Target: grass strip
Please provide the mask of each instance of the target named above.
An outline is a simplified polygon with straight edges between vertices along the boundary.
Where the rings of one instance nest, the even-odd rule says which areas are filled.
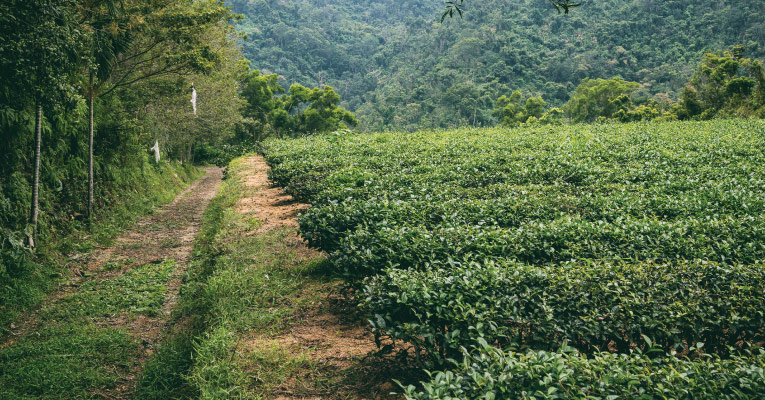
[[[224,183],[206,211],[194,250],[194,257],[180,293],[181,297],[174,318],[177,332],[165,340],[156,354],[147,363],[140,379],[136,397],[144,399],[184,398],[218,399],[260,398],[300,369],[311,368],[305,357],[277,351],[250,353],[239,348],[245,335],[255,332],[272,337],[286,329],[306,305],[316,301],[316,294],[306,293],[304,287],[324,281],[316,272],[323,267],[323,257],[304,260],[297,254],[292,241],[285,240],[294,234],[294,230],[280,229],[253,235],[259,224],[250,216],[237,212],[234,207],[240,199],[248,195],[250,189],[243,183],[242,174],[248,166],[241,157],[229,165]]]

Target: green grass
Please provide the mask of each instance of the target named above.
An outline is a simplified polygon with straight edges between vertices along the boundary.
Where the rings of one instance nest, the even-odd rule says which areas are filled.
[[[171,260],[134,268],[116,277],[104,280],[93,279],[86,282],[73,294],[54,303],[41,311],[36,328],[18,341],[0,350],[0,386],[2,390],[0,398],[96,398],[99,391],[113,387],[132,364],[140,345],[127,331],[103,326],[109,318],[121,317],[128,321],[134,320],[137,315],[154,316],[159,314],[167,292],[167,284],[175,264]]]
[[[125,331],[97,327],[93,324],[79,322],[57,324],[38,331],[7,348],[0,350],[0,399],[31,399],[35,398],[58,399],[102,398],[96,394],[103,388],[113,386],[127,368],[126,360],[134,358],[138,349],[135,340]]]
[[[198,260],[197,268],[207,264],[214,266],[213,273],[196,275],[196,280],[188,282],[183,291],[188,295],[181,302],[182,315],[194,321],[196,335],[193,347],[193,364],[188,367],[186,385],[192,388],[197,397],[208,399],[223,398],[252,398],[283,380],[289,370],[268,368],[270,380],[261,382],[253,378],[248,371],[252,363],[242,354],[236,351],[241,335],[247,332],[256,331],[266,335],[275,335],[282,332],[292,324],[306,304],[317,301],[314,294],[303,293],[303,288],[314,279],[314,271],[321,267],[322,259],[297,263],[291,249],[283,244],[283,240],[288,231],[279,231],[228,242],[230,231],[226,230],[217,235],[217,244],[226,247],[211,260]],[[240,222],[232,219],[234,213],[225,213],[223,227]],[[283,357],[268,364],[295,364]],[[275,353],[259,355],[259,357],[274,357]],[[217,245],[212,248],[222,250]]]
[[[182,240],[178,238],[174,237],[172,238],[165,238],[160,241],[160,247],[167,248],[176,248],[182,246],[183,244]]]
[[[312,361],[306,351],[297,351],[292,348],[285,348],[281,342],[270,340],[264,340],[249,348],[246,353],[240,354],[237,361],[247,373],[252,386],[256,387],[256,393],[261,395],[271,393],[289,379],[303,375],[317,375],[318,364]]]
[[[7,334],[9,326],[25,311],[38,307],[50,291],[57,287],[65,277],[65,265],[73,261],[69,256],[89,252],[97,246],[106,246],[111,244],[113,240],[124,228],[133,224],[137,219],[153,212],[157,206],[169,202],[192,181],[202,175],[202,171],[194,167],[163,163],[158,166],[147,165],[134,175],[130,185],[125,185],[118,190],[111,190],[104,206],[96,210],[96,214],[91,228],[81,221],[71,221],[64,224],[68,227],[66,231],[58,231],[46,230],[44,221],[42,229],[44,233],[34,254],[21,252],[12,257],[0,276],[4,283],[0,287],[0,337]]]
[[[194,353],[195,337],[191,331],[183,331],[164,339],[159,346],[159,350],[145,363],[134,398],[142,399],[184,399],[195,398],[197,393],[196,389],[188,384],[187,375],[194,362],[192,357]]]
[[[167,284],[170,279],[170,274],[175,267],[175,261],[167,260],[153,264],[148,264],[134,268],[115,278],[107,280],[92,280],[85,283],[76,293],[57,302],[54,307],[42,311],[42,318],[52,320],[71,320],[84,317],[93,318],[107,318],[126,313],[131,317],[139,314],[153,317],[158,315],[167,293]]]

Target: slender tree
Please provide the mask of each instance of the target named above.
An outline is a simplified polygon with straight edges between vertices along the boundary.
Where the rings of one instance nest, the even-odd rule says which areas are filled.
[[[35,241],[36,243],[39,211],[39,183],[40,169],[41,147],[42,113],[42,104],[41,100],[38,100],[36,106],[35,129],[35,145],[33,181],[33,195],[30,216],[30,222],[33,231],[29,237],[29,247],[35,247]]]
[[[89,79],[89,119],[88,162],[88,207],[87,214],[89,224],[92,220],[93,207],[94,199],[94,102],[95,98],[93,74],[91,72]]]
[[[90,32],[89,49],[89,56],[87,61],[88,77],[87,97],[88,97],[89,116],[88,141],[89,145],[88,168],[88,195],[87,210],[88,222],[92,221],[94,202],[94,141],[95,125],[94,114],[95,100],[99,86],[103,85],[110,78],[119,57],[129,49],[131,36],[125,15],[124,3],[113,0],[90,0],[83,4],[81,21],[84,28]]]

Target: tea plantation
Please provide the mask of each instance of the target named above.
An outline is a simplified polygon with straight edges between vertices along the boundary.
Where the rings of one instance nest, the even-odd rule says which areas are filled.
[[[274,181],[298,199],[314,205],[299,219],[302,234],[309,244],[325,251],[369,319],[375,335],[411,347],[411,358],[425,369],[438,370],[423,387],[406,387],[406,396],[413,399],[574,398],[765,398],[765,186],[765,122],[756,120],[545,127],[512,130],[492,129],[358,135],[338,133],[291,140],[268,140],[263,147]]]

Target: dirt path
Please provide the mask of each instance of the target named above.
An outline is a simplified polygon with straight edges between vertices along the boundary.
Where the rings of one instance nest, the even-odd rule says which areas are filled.
[[[296,201],[281,188],[272,186],[268,176],[269,166],[261,156],[250,156],[244,159],[249,168],[242,173],[243,183],[248,189],[249,194],[241,199],[236,206],[237,212],[254,217],[261,223],[255,233],[261,233],[285,227],[298,228],[297,218],[299,213],[311,206]],[[309,250],[301,240],[299,246],[304,249]]]
[[[111,395],[117,398],[125,398],[133,389],[142,366],[147,357],[153,353],[170,319],[170,315],[177,301],[182,279],[187,270],[193,248],[194,240],[199,230],[203,214],[212,199],[216,194],[222,178],[222,168],[208,167],[205,175],[190,186],[170,203],[151,216],[143,220],[134,228],[126,232],[117,239],[114,246],[105,250],[104,254],[109,254],[109,259],[130,260],[134,266],[171,260],[175,261],[175,267],[167,284],[168,291],[161,308],[161,313],[155,317],[150,317],[141,315],[129,322],[121,318],[105,321],[109,326],[127,328],[134,337],[140,340],[143,349],[129,374],[125,376],[122,383]],[[123,273],[130,268],[129,264],[119,272]]]
[[[285,400],[296,399],[384,399],[393,387],[389,382],[388,360],[367,357],[377,350],[373,335],[368,331],[365,321],[336,292],[336,283],[308,281],[301,290],[305,293],[292,301],[299,302],[301,296],[321,299],[302,308],[286,330],[278,333],[253,331],[244,334],[240,341],[238,351],[246,356],[261,354],[275,347],[304,361],[309,368],[296,370],[290,377],[270,388],[265,397],[269,399]],[[267,235],[271,232],[287,229],[288,233],[281,240],[299,260],[323,256],[315,250],[308,248],[297,232],[297,215],[310,206],[297,202],[280,188],[271,186],[268,176],[269,167],[261,156],[252,156],[244,160],[248,167],[242,174],[244,183],[248,188],[247,195],[239,201],[235,208],[241,214],[255,218],[261,223],[252,234]]]
[[[127,398],[134,387],[136,379],[146,358],[153,353],[167,325],[172,310],[177,301],[179,287],[191,257],[194,239],[199,230],[202,216],[210,201],[215,195],[222,178],[222,169],[210,167],[205,169],[205,175],[193,183],[173,200],[120,235],[110,247],[96,249],[84,257],[73,260],[70,264],[72,278],[50,297],[40,309],[15,324],[15,328],[0,345],[0,349],[6,348],[58,321],[48,319],[45,315],[67,307],[67,303],[101,289],[92,289],[104,287],[112,289],[121,282],[135,285],[124,277],[138,270],[150,270],[153,265],[172,265],[172,269],[163,277],[161,284],[167,286],[158,292],[165,295],[152,313],[117,308],[106,317],[99,315],[90,318],[97,327],[117,329],[128,332],[141,347],[133,360],[124,360],[117,385],[98,394],[106,398]],[[129,288],[116,288],[130,295]]]

